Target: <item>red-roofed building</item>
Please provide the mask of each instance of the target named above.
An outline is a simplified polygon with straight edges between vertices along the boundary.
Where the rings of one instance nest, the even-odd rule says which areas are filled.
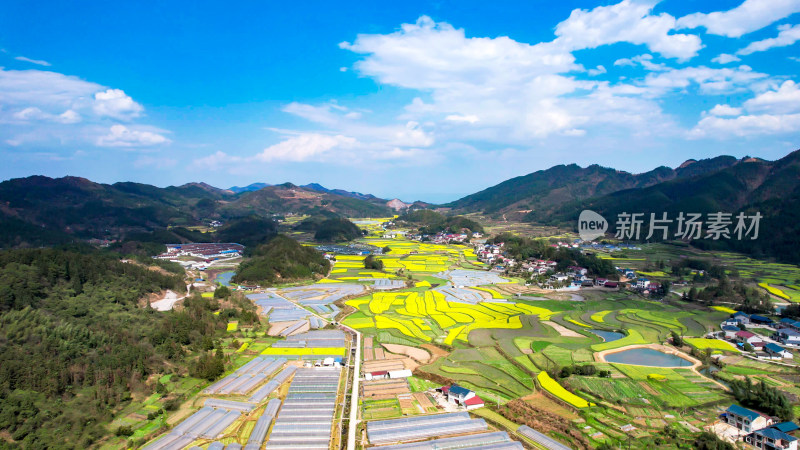
[[[484,402],[479,396],[475,395],[463,401],[463,405],[469,410],[480,408],[484,406]]]
[[[761,342],[760,338],[755,334],[745,330],[743,330],[736,333],[735,336],[736,341],[742,343],[742,344],[747,343],[755,346],[755,343]]]
[[[367,380],[371,380],[382,379],[388,378],[388,371],[375,371],[366,374],[365,377]]]

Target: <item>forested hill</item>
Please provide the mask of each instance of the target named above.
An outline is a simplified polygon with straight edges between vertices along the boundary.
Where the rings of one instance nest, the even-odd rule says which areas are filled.
[[[357,198],[332,191],[320,191],[307,187],[301,187],[288,183],[270,186],[254,191],[244,192],[234,201],[220,207],[219,211],[222,215],[233,216],[256,214],[260,211],[268,211],[280,213],[292,212],[313,215],[328,215],[332,213],[347,217],[384,217],[392,215],[392,210],[386,206],[386,201],[372,196]]]
[[[59,249],[28,249],[0,252],[0,448],[42,449],[47,448],[88,448],[110,432],[104,426],[132,395],[150,395],[155,387],[148,377],[155,373],[162,373],[167,365],[178,371],[185,371],[187,351],[207,347],[216,333],[224,333],[226,320],[213,315],[205,300],[200,298],[186,299],[184,310],[164,313],[140,307],[137,303],[145,294],[170,289],[180,292],[186,290],[182,277],[134,264],[121,262],[110,255],[97,252],[83,253]]]
[[[674,170],[667,167],[659,167],[643,174],[634,174],[597,165],[593,165],[583,168],[575,164],[555,166],[549,169],[510,179],[491,187],[443,206],[464,212],[482,212],[486,214],[505,214],[510,218],[520,218],[528,211],[532,210],[543,217],[566,203],[603,195],[627,189],[647,187],[669,180],[686,178],[720,170],[736,163],[736,158],[729,156],[720,156],[712,159],[687,161]]]
[[[239,266],[233,279],[235,283],[256,284],[264,286],[269,286],[276,283],[282,283],[325,277],[330,269],[330,263],[315,248],[304,246],[288,236],[278,235],[265,244],[259,246],[251,251],[252,257]]]
[[[192,183],[164,188],[144,184],[127,182],[111,184],[103,184],[76,177],[50,178],[41,175],[9,180],[0,183],[0,248],[27,247],[62,244],[90,239],[127,240],[134,234],[140,240],[143,234],[183,228],[185,231],[162,236],[168,241],[181,240],[181,236],[193,241],[199,236],[188,236],[187,227],[211,223],[213,219],[226,223],[246,217],[269,219],[273,216],[291,213],[351,217],[378,217],[391,215],[392,210],[385,205],[386,201],[372,197],[365,199],[341,195],[335,192],[321,192],[288,184],[266,187],[255,191],[239,193],[215,188],[203,183]]]
[[[673,220],[679,212],[704,214],[720,212],[732,213],[734,217],[741,211],[751,215],[759,211],[763,216],[758,240],[729,240],[714,242],[704,239],[693,241],[694,245],[705,246],[713,245],[719,248],[731,248],[760,257],[771,257],[794,263],[800,263],[800,149],[776,161],[767,161],[755,158],[744,159],[729,167],[718,171],[688,178],[674,180],[639,189],[631,189],[563,204],[557,209],[547,214],[535,211],[531,212],[525,219],[533,222],[562,225],[574,228],[581,210],[588,209],[598,212],[609,220],[609,228],[614,231],[616,215],[623,211],[649,214],[666,212]]]

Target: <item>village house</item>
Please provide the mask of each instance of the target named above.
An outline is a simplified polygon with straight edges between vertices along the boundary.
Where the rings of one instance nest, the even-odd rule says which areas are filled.
[[[733,404],[722,415],[726,423],[742,431],[749,433],[755,430],[766,428],[774,423],[771,417],[748,409],[737,405]]]
[[[800,322],[790,318],[782,318],[779,322],[777,326],[783,329],[791,329],[796,331],[800,331]]]
[[[721,329],[724,335],[724,338],[730,340],[734,340],[737,332],[741,331],[738,327],[738,326],[727,325],[723,325]]]
[[[798,450],[798,439],[790,434],[798,430],[798,426],[792,422],[784,422],[764,428],[755,431],[745,437],[745,442],[751,445],[758,450]]]
[[[772,337],[785,345],[796,346],[800,346],[800,332],[793,329],[787,328],[779,329]]]
[[[788,359],[792,359],[793,357],[792,353],[784,348],[776,344],[772,343],[768,343],[764,345],[764,352],[771,358]]]
[[[561,273],[557,273],[550,276],[550,281],[553,282],[565,282],[570,278],[565,274]]]
[[[738,327],[738,326],[740,322],[736,320],[731,317],[729,317],[723,322],[722,322],[721,326],[731,326]]]
[[[484,406],[484,401],[472,391],[455,384],[448,386],[443,386],[437,390],[446,396],[447,400],[451,403],[465,407],[467,410],[476,409]]]
[[[755,348],[763,347],[763,343],[759,336],[749,331],[738,331],[735,335],[735,339],[737,343],[743,344],[749,344]]]
[[[771,319],[761,315],[752,314],[749,318],[751,324],[765,325],[772,326],[775,322]]]
[[[636,288],[639,289],[647,289],[650,284],[649,280],[645,278],[639,278],[636,282]]]
[[[738,312],[734,314],[733,314],[732,318],[739,323],[742,324],[746,325],[750,323],[750,318],[748,314],[742,312]]]

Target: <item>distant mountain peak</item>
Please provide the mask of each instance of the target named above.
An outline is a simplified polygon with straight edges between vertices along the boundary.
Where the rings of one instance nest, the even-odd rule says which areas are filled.
[[[301,187],[321,192],[327,192],[331,191],[318,183],[311,183],[301,186]]]
[[[387,206],[397,211],[405,209],[407,209],[410,205],[396,198],[394,198],[386,203]]]
[[[253,183],[244,187],[234,186],[227,189],[237,194],[239,193],[246,192],[255,191],[271,186],[271,184],[265,183]]]
[[[693,159],[688,159],[679,166],[678,165],[678,169],[682,169],[687,167],[697,162],[697,160]]]

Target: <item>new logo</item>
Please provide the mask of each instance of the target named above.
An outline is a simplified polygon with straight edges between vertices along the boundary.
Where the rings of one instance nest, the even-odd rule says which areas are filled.
[[[590,241],[603,236],[608,228],[608,222],[599,214],[590,210],[583,210],[579,216],[578,225],[578,232],[581,239],[585,241]]]

